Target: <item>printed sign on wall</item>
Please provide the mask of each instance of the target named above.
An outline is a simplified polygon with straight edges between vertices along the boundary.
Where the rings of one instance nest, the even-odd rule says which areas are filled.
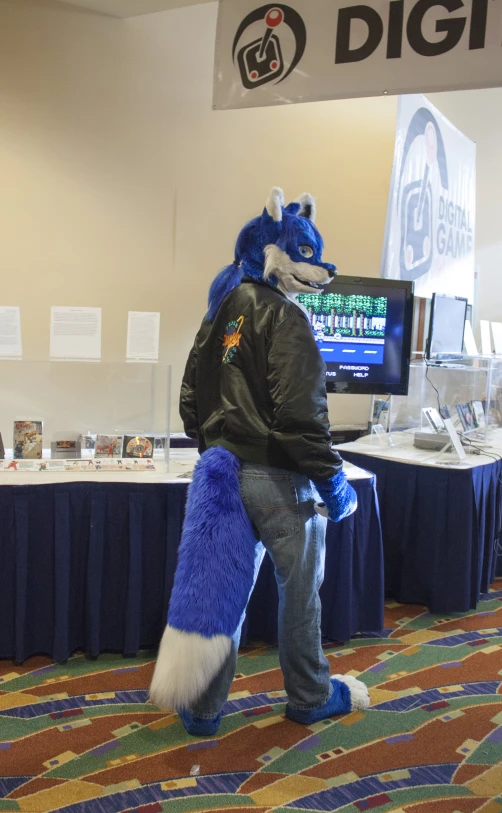
[[[433,292],[467,297],[472,304],[474,293],[475,251],[476,177],[476,145],[454,127],[423,95],[412,95],[399,98],[396,142],[381,272],[382,277],[415,281],[415,295],[430,298]]]
[[[218,109],[261,106],[341,98],[498,86],[502,85],[502,0],[368,0],[291,0],[287,3],[265,3],[255,0],[219,0],[214,89],[214,106]]]

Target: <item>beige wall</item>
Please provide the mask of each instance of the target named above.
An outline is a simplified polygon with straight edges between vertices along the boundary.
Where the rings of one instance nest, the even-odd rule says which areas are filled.
[[[123,21],[82,12],[43,0],[0,0],[0,156],[2,239],[0,246],[1,304],[21,304],[25,357],[47,359],[49,312],[51,304],[103,306],[103,358],[112,360],[124,358],[127,310],[161,310],[161,358],[174,366],[173,429],[180,429],[175,398],[186,356],[204,311],[208,285],[218,269],[232,260],[234,240],[243,223],[261,209],[270,185],[281,184],[290,198],[307,189],[318,197],[319,224],[326,241],[326,259],[336,262],[341,273],[378,274],[392,160],[396,99],[355,100],[256,110],[213,112],[211,108],[212,72],[216,10],[215,3]],[[500,255],[498,220],[502,211],[490,161],[499,148],[502,119],[499,90],[484,94],[446,94],[440,107],[491,155],[480,163],[479,204],[486,221],[480,228],[480,263],[487,280],[496,280]],[[339,397],[331,402],[332,421],[364,420],[368,399]],[[482,283],[480,305],[492,319],[497,309],[489,283]],[[490,134],[481,121],[490,113]]]

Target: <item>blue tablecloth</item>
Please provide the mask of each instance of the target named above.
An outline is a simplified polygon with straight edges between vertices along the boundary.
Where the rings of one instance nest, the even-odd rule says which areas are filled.
[[[198,445],[197,441],[191,439],[186,437],[171,437],[170,440],[170,445],[169,443],[171,449],[185,449],[189,448],[193,449],[197,449]]]
[[[501,491],[502,461],[467,469],[451,469],[409,464],[362,454],[340,447],[343,458],[376,474],[384,544],[385,592],[401,602],[425,604],[432,613],[464,612],[475,608],[480,594],[487,591],[497,572],[502,575],[502,561],[497,555],[500,544],[501,522]]]
[[[94,657],[107,650],[132,655],[142,649],[157,648],[163,631],[173,582],[187,490],[187,484],[81,483],[27,486],[0,486],[0,656],[21,662],[35,654],[47,654],[62,662],[78,649]],[[356,515],[335,526],[330,522],[325,584],[323,588],[323,632],[327,637],[343,641],[359,630],[380,631],[383,625],[383,561],[380,526],[374,478],[354,482],[361,505]],[[246,628],[247,637],[275,640],[277,595],[270,562],[266,557],[252,601]]]

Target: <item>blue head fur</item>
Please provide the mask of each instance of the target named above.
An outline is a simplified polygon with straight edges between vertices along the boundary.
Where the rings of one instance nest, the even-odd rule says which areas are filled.
[[[278,288],[285,294],[305,293],[328,282],[335,273],[335,266],[322,261],[324,244],[321,236],[314,224],[316,211],[314,199],[308,194],[303,195],[298,201],[285,206],[282,190],[273,187],[262,215],[250,221],[242,230],[237,239],[234,262],[221,271],[212,283],[209,294],[209,307],[206,319],[212,321],[225,298],[241,281],[244,275]]]

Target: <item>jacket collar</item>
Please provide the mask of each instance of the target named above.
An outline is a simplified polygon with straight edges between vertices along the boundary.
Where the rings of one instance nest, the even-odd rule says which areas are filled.
[[[268,288],[272,290],[280,296],[285,299],[287,299],[293,303],[300,311],[305,318],[310,324],[310,320],[307,311],[303,305],[298,302],[295,298],[288,297],[285,293],[281,291],[276,287],[271,285],[264,280],[258,280],[252,277],[244,276],[241,281],[241,284],[249,284],[260,285]]]
[[[258,285],[269,288],[282,297],[287,298],[285,294],[276,287],[261,279],[259,280],[249,276],[244,276],[241,281],[241,284],[251,284]]]

